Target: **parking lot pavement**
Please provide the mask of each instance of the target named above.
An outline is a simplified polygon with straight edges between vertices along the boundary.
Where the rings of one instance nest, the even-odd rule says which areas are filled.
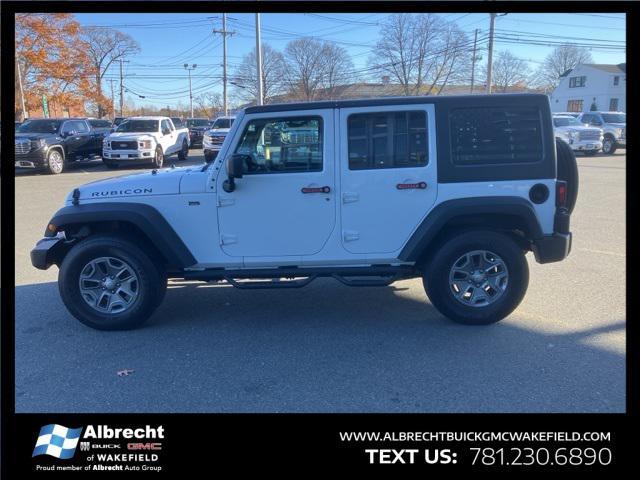
[[[171,282],[164,302],[144,328],[128,332],[99,332],[81,325],[65,310],[57,291],[55,267],[43,272],[30,267],[29,252],[70,189],[80,184],[128,172],[112,172],[99,165],[87,166],[56,176],[21,174],[16,175],[16,412],[623,412],[625,407],[625,195],[625,151],[612,156],[579,157],[580,194],[572,220],[574,243],[570,258],[557,264],[537,265],[529,255],[531,274],[529,291],[520,307],[506,320],[488,327],[463,327],[444,319],[429,303],[419,280],[400,281],[387,288],[350,288],[330,280],[319,280],[304,289],[242,291],[231,287],[179,281]],[[189,164],[203,162],[194,149]],[[129,376],[116,375],[122,369],[134,370]]]

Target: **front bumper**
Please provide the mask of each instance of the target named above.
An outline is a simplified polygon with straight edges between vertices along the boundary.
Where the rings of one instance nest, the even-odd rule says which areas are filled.
[[[63,253],[66,247],[64,238],[60,237],[45,237],[38,241],[35,247],[31,250],[30,255],[32,265],[36,268],[43,270],[48,269],[51,265],[56,263],[61,254]]]
[[[602,141],[584,140],[579,141],[574,141],[569,144],[572,150],[577,151],[593,151],[593,150],[597,151],[601,149],[603,145]]]
[[[554,233],[550,235],[546,235],[537,239],[533,243],[532,248],[536,261],[541,264],[561,261],[567,257],[571,251],[572,241],[572,234],[570,231],[570,216],[566,209],[561,209],[555,214],[554,223]]]
[[[111,160],[124,161],[143,161],[147,160],[149,161],[153,160],[155,155],[155,151],[151,149],[127,150],[112,150],[104,149],[102,154],[103,159]]]
[[[45,148],[39,148],[37,149],[33,149],[25,154],[15,154],[14,159],[16,168],[40,168],[45,167],[47,163],[46,159],[46,155],[47,151]]]
[[[619,146],[626,146],[626,137],[624,138],[617,138],[616,140],[616,144]]]

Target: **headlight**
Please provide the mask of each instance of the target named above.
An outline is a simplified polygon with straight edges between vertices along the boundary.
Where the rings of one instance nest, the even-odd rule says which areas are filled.
[[[32,140],[31,143],[32,148],[35,149],[43,147],[47,144],[46,143],[45,139],[35,139],[37,140]]]
[[[142,140],[144,141],[139,141],[138,144],[139,148],[150,149],[151,147],[151,140]]]
[[[577,134],[575,131],[569,131],[568,133],[568,137],[572,140],[574,140]]]
[[[111,142],[105,139],[104,141],[103,139],[103,148],[110,149],[111,149]]]

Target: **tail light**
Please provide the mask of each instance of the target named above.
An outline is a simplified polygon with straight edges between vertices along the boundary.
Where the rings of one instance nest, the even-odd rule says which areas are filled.
[[[566,181],[556,181],[556,207],[560,208],[561,207],[566,207],[567,201],[567,190],[568,186]]]

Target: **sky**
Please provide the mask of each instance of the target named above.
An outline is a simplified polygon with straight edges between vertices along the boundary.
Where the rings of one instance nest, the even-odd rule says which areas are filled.
[[[222,92],[222,36],[211,31],[222,28],[222,13],[174,14],[140,14],[92,13],[75,15],[82,26],[109,26],[131,35],[141,45],[140,53],[129,57],[124,65],[125,86],[129,91],[124,98],[134,100],[137,106],[175,106],[178,102],[188,105],[189,99],[188,75],[182,64],[198,65],[192,72],[192,85],[194,97],[203,92]],[[496,32],[495,51],[507,50],[528,62],[534,71],[559,42],[569,41],[591,45],[594,63],[625,63],[625,15],[616,13],[561,13],[545,14],[509,13],[496,19]],[[282,51],[288,41],[304,36],[331,41],[345,48],[352,57],[356,69],[366,68],[371,49],[378,39],[380,25],[390,13],[353,13],[294,14],[272,13],[261,14],[262,42]],[[228,13],[227,18],[227,30],[235,33],[227,37],[228,75],[232,75],[244,56],[255,47],[255,15],[246,13]],[[476,28],[480,39],[489,32],[489,15],[484,13],[470,13],[456,12],[439,14],[447,20],[455,22],[472,37]],[[107,73],[104,87],[109,94],[112,78],[117,104],[119,87],[119,64],[115,64]],[[482,53],[486,60],[486,42]],[[135,94],[147,97],[141,100]]]

